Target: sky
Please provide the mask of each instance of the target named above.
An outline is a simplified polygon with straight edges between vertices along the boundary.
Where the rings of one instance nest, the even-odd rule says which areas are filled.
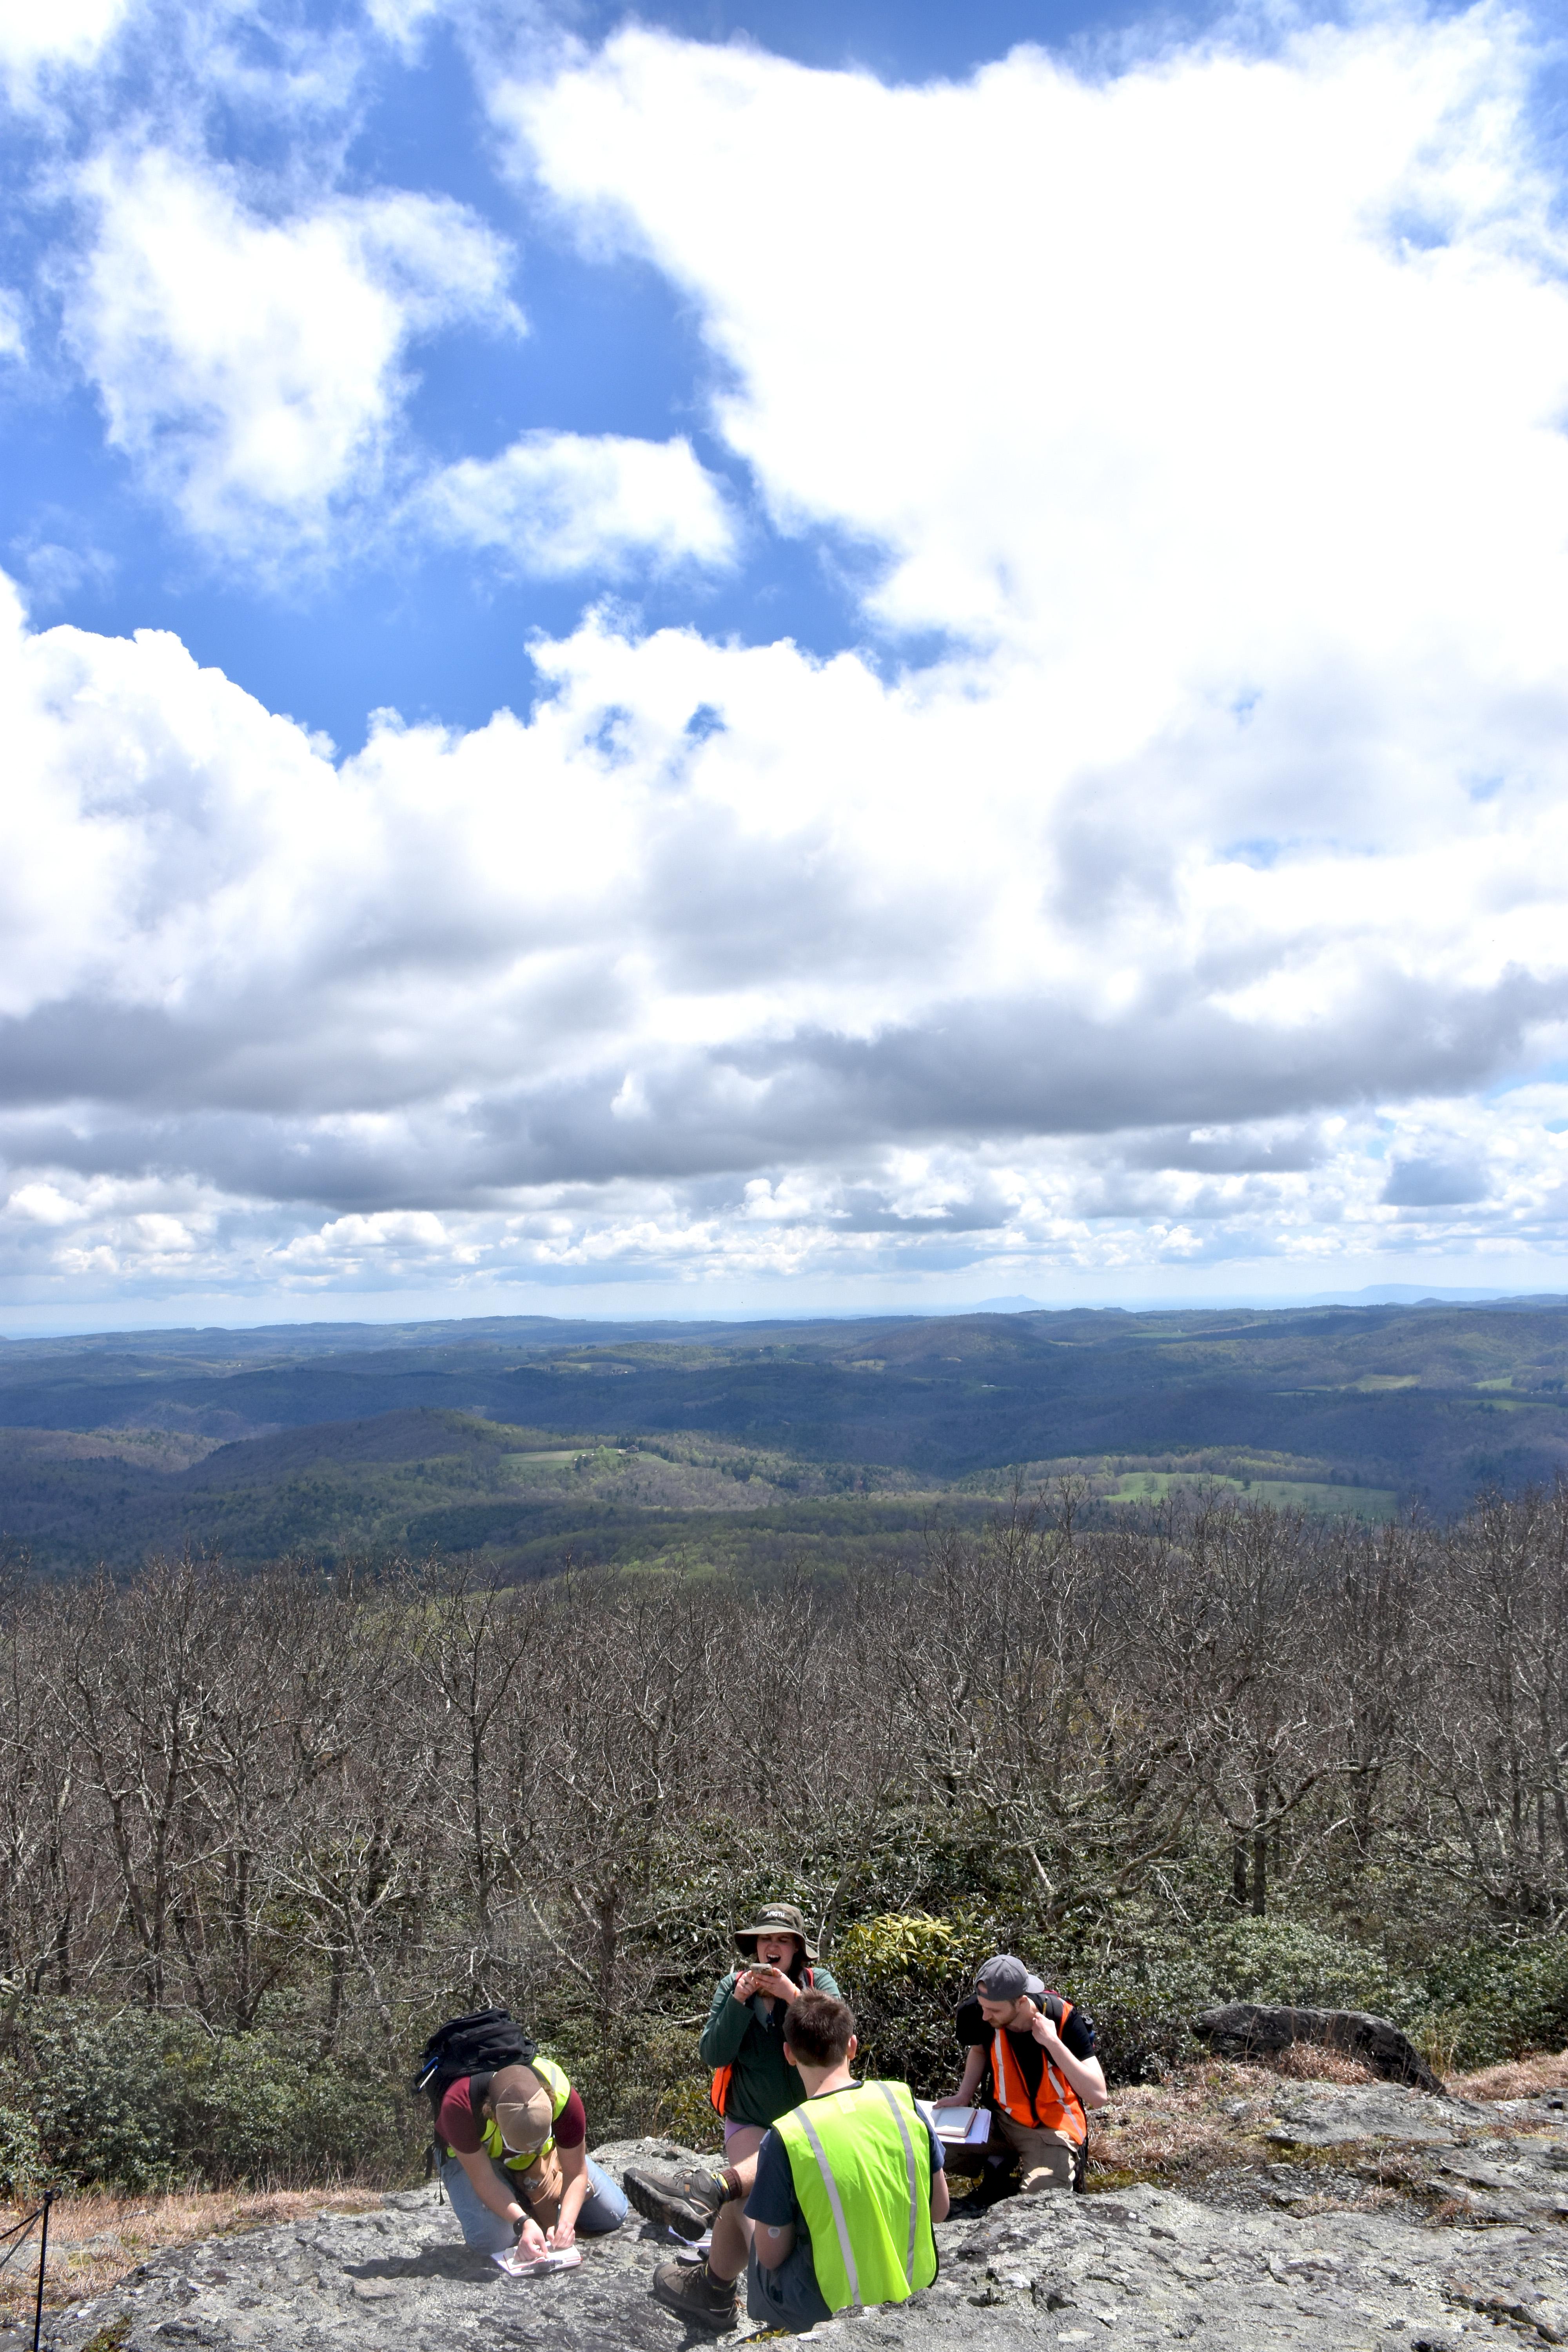
[[[1489,5],[1159,10],[1016,1],[695,0],[632,15],[596,0],[0,0],[0,1332],[497,1312],[723,1316],[1352,1295],[1365,1286],[1568,1292],[1568,80],[1559,15]]]

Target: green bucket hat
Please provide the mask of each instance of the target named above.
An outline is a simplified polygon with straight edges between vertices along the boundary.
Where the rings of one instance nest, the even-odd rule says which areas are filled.
[[[791,1935],[800,1939],[807,1961],[815,1962],[818,1957],[817,1949],[808,1936],[803,1913],[794,1905],[778,1904],[761,1906],[753,1922],[734,1931],[734,1942],[748,1958],[754,1958],[756,1938],[765,1935]]]

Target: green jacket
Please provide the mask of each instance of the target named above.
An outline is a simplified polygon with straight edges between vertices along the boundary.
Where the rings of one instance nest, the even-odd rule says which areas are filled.
[[[733,1970],[719,1983],[700,2043],[702,2063],[710,2068],[733,2067],[725,2121],[766,2127],[797,2105],[806,2095],[800,2076],[784,2060],[782,2025],[786,2005],[758,1994],[743,2007],[731,1998],[741,1970]],[[842,1999],[838,1986],[828,1969],[818,1964],[812,1969],[813,1989]]]

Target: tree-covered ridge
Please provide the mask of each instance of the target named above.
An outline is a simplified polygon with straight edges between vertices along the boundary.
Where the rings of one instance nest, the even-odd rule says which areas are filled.
[[[1388,2011],[1446,2067],[1568,2037],[1568,1494],[1488,1505],[1450,1528],[1304,1519],[1231,1499],[1086,1527],[1070,1489],[1051,1510],[1015,1507],[981,1530],[939,1535],[917,1564],[830,1579],[573,1575],[497,1590],[435,1564],[361,1575],[164,1563],[127,1582],[12,1582],[0,1618],[0,1966],[9,2000],[0,2109],[41,2118],[37,2158],[84,2177],[133,2165],[110,2128],[153,2132],[137,2164],[244,2172],[247,2148],[292,2108],[310,2164],[413,2162],[425,2126],[398,2085],[434,2017],[495,2000],[522,2014],[583,2084],[597,2129],[695,2129],[704,2111],[693,2029],[746,1906],[781,1893],[801,1902],[840,1956],[876,2063],[929,2076],[965,1972],[984,1948],[1023,1948],[1095,2011],[1112,2074],[1133,2079],[1183,2053],[1194,2010],[1231,1993]],[[106,2105],[95,2087],[112,2060],[121,2087]]]
[[[1078,1470],[1100,1496],[1146,1504],[1175,1484],[1219,1479],[1287,1507],[1385,1517],[1410,1503],[1447,1515],[1485,1487],[1514,1489],[1568,1466],[1568,1307],[1535,1305],[1131,1314],[1077,1312],[740,1326],[557,1325],[544,1321],[174,1335],[10,1345],[0,1351],[0,1528],[40,1563],[74,1570],[191,1541],[258,1561],[301,1548],[337,1557],[363,1549],[482,1551],[510,1573],[531,1574],[577,1559],[778,1566],[795,1550],[820,1559],[892,1553],[937,1512],[963,1519],[976,1497],[998,1496],[1020,1466],[1031,1479]]]

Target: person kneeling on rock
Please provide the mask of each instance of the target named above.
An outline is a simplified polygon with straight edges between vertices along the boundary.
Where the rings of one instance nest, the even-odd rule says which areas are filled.
[[[572,2247],[576,2233],[603,2234],[617,2230],[627,2210],[626,2195],[586,2153],[586,2116],[581,2097],[559,2066],[536,2053],[528,2063],[510,2063],[490,2074],[462,2075],[447,2088],[437,2112],[437,2136],[446,2153],[440,2176],[467,2243],[479,2252],[504,2252],[516,2241],[521,2251],[534,2258]]]
[[[756,2152],[720,2177],[729,2193],[713,2219],[711,2250],[700,2264],[668,2263],[656,2272],[652,2294],[664,2307],[693,2324],[721,2331],[737,2321],[740,2275],[747,2272],[747,2314],[756,2320],[801,2334],[847,2307],[901,2302],[936,2278],[937,2256],[932,2224],[945,2217],[949,2203],[942,2146],[901,2082],[856,2082],[849,2070],[857,2047],[854,2014],[846,2003],[824,1993],[807,1990],[791,2003],[784,2026],[784,2057],[799,2074],[805,2098],[769,2129]],[[749,2264],[741,2206],[755,2232]]]
[[[968,2049],[963,2074],[951,2104],[971,2105],[984,2088],[1001,2143],[1001,2163],[993,2162],[976,2200],[982,2208],[1007,2191],[1000,2176],[1009,2158],[1018,2158],[1022,2193],[1028,2195],[1074,2188],[1087,2153],[1087,2113],[1107,2103],[1104,2074],[1095,2055],[1095,2028],[1085,2011],[1043,1985],[1014,1955],[998,1955],[977,1971],[973,1997],[957,2011],[957,2038]]]

